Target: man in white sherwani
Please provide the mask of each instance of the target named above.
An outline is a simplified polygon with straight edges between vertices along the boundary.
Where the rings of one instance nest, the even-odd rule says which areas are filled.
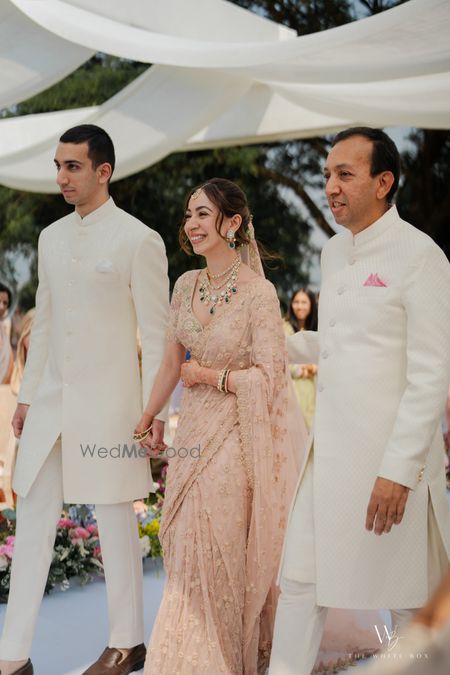
[[[355,128],[337,134],[325,166],[326,195],[336,221],[347,229],[331,238],[323,250],[318,333],[300,332],[287,339],[291,362],[319,362],[314,440],[305,462],[290,517],[281,569],[281,594],[277,612],[270,675],[310,675],[319,648],[328,607],[356,609],[390,608],[394,627],[401,627],[414,609],[422,606],[448,569],[450,546],[450,513],[446,496],[443,442],[440,424],[450,376],[450,266],[442,250],[426,235],[401,219],[391,202],[398,185],[400,166],[398,151],[391,139],[379,129]]]
[[[55,154],[57,182],[67,203],[74,205],[76,210],[42,230],[39,240],[38,257],[39,284],[36,299],[36,311],[28,357],[13,426],[20,443],[13,485],[18,495],[16,536],[8,606],[0,649],[0,668],[2,675],[34,673],[29,657],[34,629],[51,561],[56,528],[63,503],[95,503],[104,566],[110,624],[109,644],[98,661],[86,671],[89,675],[104,674],[125,675],[141,668],[144,663],[142,561],[133,500],[147,496],[153,485],[149,461],[138,445],[133,447],[133,431],[148,397],[163,352],[168,311],[168,283],[166,251],[160,235],[116,206],[109,194],[109,182],[115,163],[114,148],[108,133],[93,125],[81,125],[63,133]],[[165,410],[153,424],[152,444],[162,444]],[[140,378],[137,342],[138,327],[142,344],[142,387]],[[51,661],[51,643],[47,646]]]

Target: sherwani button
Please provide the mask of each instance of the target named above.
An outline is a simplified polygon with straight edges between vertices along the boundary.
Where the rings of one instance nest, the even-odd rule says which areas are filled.
[[[330,327],[334,327],[336,324],[336,320],[334,319],[330,319],[329,324]]]
[[[327,359],[329,355],[329,352],[326,350],[325,349],[322,353],[322,358]]]
[[[323,392],[324,388],[324,385],[323,384],[319,384],[318,389],[319,392]]]
[[[73,257],[72,257],[71,261],[72,263],[76,263],[78,262],[77,258]]]
[[[346,288],[342,286],[338,288],[337,293],[338,295],[342,295],[344,293],[345,289]]]

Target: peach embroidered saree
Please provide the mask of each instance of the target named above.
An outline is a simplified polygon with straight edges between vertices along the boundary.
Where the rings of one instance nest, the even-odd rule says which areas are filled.
[[[238,372],[237,394],[224,394],[210,386],[198,385],[184,392],[177,432],[173,445],[179,452],[169,462],[165,501],[160,533],[167,579],[164,595],[151,638],[145,670],[146,675],[255,675],[264,673],[269,661],[277,594],[275,584],[289,508],[297,478],[306,429],[297,407],[286,362],[285,341],[278,299],[273,285],[262,277],[241,285],[230,303],[217,313],[206,327],[201,326],[192,311],[192,296],[199,271],[191,271],[180,277],[174,290],[168,339],[181,343],[200,364],[219,370],[225,367]]]

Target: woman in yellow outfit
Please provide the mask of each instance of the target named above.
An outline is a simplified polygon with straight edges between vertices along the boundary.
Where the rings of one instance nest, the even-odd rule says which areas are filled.
[[[287,316],[284,325],[286,335],[291,335],[301,330],[317,330],[318,316],[317,300],[315,294],[307,288],[302,288],[295,291],[291,299]],[[290,371],[299,404],[305,419],[308,430],[310,430],[315,410],[316,380],[317,368],[317,364],[290,364]]]

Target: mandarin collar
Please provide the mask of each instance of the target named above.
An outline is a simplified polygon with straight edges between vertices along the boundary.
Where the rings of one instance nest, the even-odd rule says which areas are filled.
[[[113,199],[110,196],[109,199],[99,207],[82,218],[80,216],[75,210],[74,215],[76,225],[83,227],[87,227],[98,223],[109,216],[111,216],[115,208],[115,204]]]
[[[353,245],[358,247],[366,243],[371,241],[383,233],[396,222],[399,218],[398,212],[396,206],[391,206],[380,218],[359,233],[353,236]]]

